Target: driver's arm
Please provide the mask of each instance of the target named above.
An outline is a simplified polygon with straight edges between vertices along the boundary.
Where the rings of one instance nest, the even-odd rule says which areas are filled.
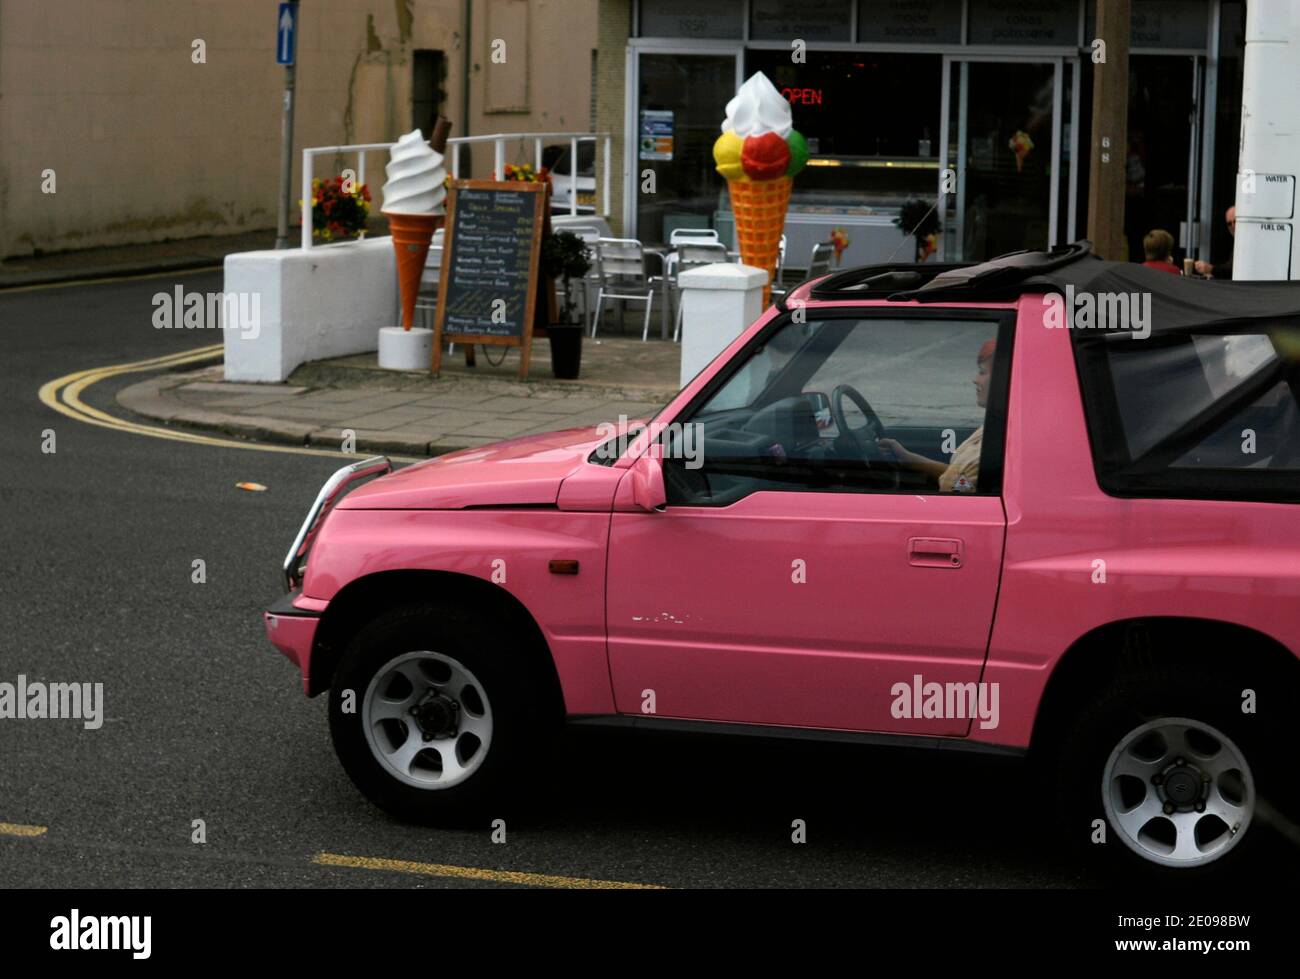
[[[916,453],[910,451],[897,440],[890,438],[882,438],[877,440],[877,445],[880,450],[891,455],[901,466],[930,475],[937,479],[948,469],[948,463],[935,461]]]

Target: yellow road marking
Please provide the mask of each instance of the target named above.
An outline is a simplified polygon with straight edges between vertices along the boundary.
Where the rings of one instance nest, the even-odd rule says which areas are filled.
[[[661,885],[652,885],[551,875],[505,871],[369,857],[359,857],[328,853],[319,853],[313,858],[312,863],[323,866],[345,867],[511,884],[557,888],[600,889],[662,889]]]
[[[0,296],[15,293],[109,283],[134,281],[171,276],[178,276],[210,272],[222,269],[224,265],[216,264],[214,265],[121,276],[109,276],[85,279],[0,288]]]
[[[56,412],[84,423],[137,435],[208,446],[290,454],[337,458],[343,454],[336,450],[280,445],[272,445],[136,423],[118,418],[84,403],[79,396],[90,386],[102,380],[122,374],[176,367],[210,358],[223,347],[220,343],[194,350],[117,365],[78,371],[47,382],[39,390],[38,395],[41,402]],[[415,457],[389,455],[395,461],[417,461]]]
[[[43,826],[8,823],[0,822],[0,836],[26,837],[31,838],[43,835],[48,831],[48,827]]]

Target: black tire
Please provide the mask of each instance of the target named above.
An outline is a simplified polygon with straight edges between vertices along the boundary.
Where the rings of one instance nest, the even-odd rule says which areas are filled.
[[[1124,672],[1106,688],[1084,699],[1071,719],[1062,725],[1042,758],[1044,787],[1055,795],[1058,825],[1068,846],[1104,873],[1168,884],[1234,875],[1251,863],[1262,833],[1260,800],[1281,800],[1289,790],[1289,777],[1280,763],[1279,734],[1285,730],[1286,711],[1277,709],[1281,698],[1273,699],[1273,709],[1251,714],[1242,712],[1242,691],[1249,687],[1264,695],[1264,678],[1190,662],[1176,668],[1150,665]],[[1141,725],[1162,718],[1184,718],[1210,725],[1233,743],[1244,758],[1256,800],[1253,812],[1220,856],[1205,864],[1169,867],[1139,853],[1125,841],[1123,830],[1107,816],[1102,779],[1111,755],[1124,738]],[[1105,821],[1105,842],[1097,842],[1098,819]],[[1149,783],[1146,792],[1157,792]]]
[[[365,796],[392,815],[405,821],[450,826],[483,826],[484,821],[505,815],[501,808],[525,796],[530,761],[542,751],[557,727],[557,713],[543,692],[550,688],[536,679],[539,672],[523,637],[500,624],[500,617],[460,605],[430,602],[402,606],[387,610],[357,632],[343,654],[329,693],[329,724],[334,747],[345,771]],[[491,710],[492,732],[485,754],[477,768],[464,780],[444,788],[414,786],[404,782],[376,757],[366,736],[362,719],[366,692],[377,672],[398,656],[425,649],[457,660],[475,677]],[[343,710],[349,690],[353,692],[351,712]]]

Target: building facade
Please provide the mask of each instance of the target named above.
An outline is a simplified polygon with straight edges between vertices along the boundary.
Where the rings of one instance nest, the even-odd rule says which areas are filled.
[[[1094,0],[600,0],[598,119],[600,128],[621,132],[627,152],[614,210],[624,233],[651,242],[664,241],[676,226],[726,226],[729,205],[710,153],[726,103],[740,82],[755,71],[765,71],[792,104],[794,124],[808,139],[811,163],[797,179],[786,228],[796,267],[807,245],[842,227],[852,243],[845,261],[880,261],[900,249],[894,219],[906,202],[938,202],[940,259],[979,260],[1011,250],[1054,246],[1085,236],[1095,36]],[[1178,260],[1232,255],[1223,212],[1233,202],[1239,132],[1245,3],[1240,0],[1133,0],[1127,145],[1123,146],[1127,181],[1125,229],[1131,257],[1141,259],[1141,238],[1154,227],[1172,232]]]
[[[272,0],[0,0],[0,257],[276,227],[284,69],[276,65],[277,3]],[[298,43],[293,202],[297,201],[302,147],[391,141],[416,125],[428,131],[439,112],[453,121],[453,137],[497,132],[587,130],[593,126],[592,84],[597,32],[597,0],[301,0]],[[492,165],[490,148],[466,160],[461,172],[486,176]],[[318,177],[355,165],[355,157],[320,157]],[[382,153],[370,156],[368,180],[376,193],[382,180]]]

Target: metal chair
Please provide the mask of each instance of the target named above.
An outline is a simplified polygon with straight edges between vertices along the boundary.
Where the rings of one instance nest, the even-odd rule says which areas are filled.
[[[436,313],[440,284],[440,276],[442,257],[442,245],[440,241],[430,246],[421,277],[415,307],[416,315],[422,324],[424,320],[421,314],[425,312],[429,314],[429,328],[433,326],[432,319]]]
[[[670,233],[669,246],[674,249],[683,244],[715,244],[720,243],[720,238],[716,229],[708,228],[677,228]]]
[[[834,257],[834,245],[829,241],[816,243],[812,250],[807,275],[805,281],[814,279],[828,274],[831,270]]]
[[[777,259],[777,263],[770,292],[772,297],[783,297],[787,291],[784,284],[784,272],[787,243],[786,235],[783,234],[780,240]]]
[[[637,239],[600,238],[596,249],[599,284],[596,307],[591,326],[591,337],[595,338],[603,310],[603,304],[606,299],[616,299],[624,301],[641,301],[646,304],[642,340],[647,340],[655,287],[645,268],[645,248]]]
[[[684,271],[706,265],[728,262],[729,258],[726,247],[719,242],[681,244],[669,257],[664,278],[666,285],[671,285],[676,310],[673,340],[677,343],[680,339],[682,315],[678,277]]]

